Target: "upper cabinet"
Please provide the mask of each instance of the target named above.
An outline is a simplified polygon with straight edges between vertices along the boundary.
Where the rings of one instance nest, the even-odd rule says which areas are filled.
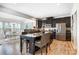
[[[59,18],[47,17],[46,20],[39,19],[37,22],[38,26],[39,29],[40,27],[41,29],[42,25],[47,24],[51,24],[51,27],[56,27],[56,23],[66,23],[66,27],[70,28],[71,27],[70,22],[71,22],[70,17],[65,17]]]
[[[38,28],[41,28],[42,26],[42,20],[38,20]]]

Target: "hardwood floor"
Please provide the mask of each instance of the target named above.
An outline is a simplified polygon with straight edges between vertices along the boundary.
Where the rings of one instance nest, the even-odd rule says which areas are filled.
[[[75,55],[76,54],[76,50],[74,50],[70,41],[65,41],[53,40],[52,44],[50,45],[51,49],[48,48],[48,55]],[[21,55],[20,52],[20,47],[19,43],[20,45],[19,39],[15,40],[16,39],[12,40],[9,40],[5,42],[1,45],[0,46],[0,55]],[[22,55],[31,55],[28,53],[26,53],[26,47],[24,42],[23,52]],[[35,53],[36,55],[40,55],[41,54],[40,51],[40,50]],[[43,55],[45,55],[45,48],[43,48]]]
[[[70,41],[65,41],[53,40],[52,44],[50,45],[51,47],[51,51],[50,49],[48,54],[51,55],[75,55],[76,53],[76,49],[75,51]]]

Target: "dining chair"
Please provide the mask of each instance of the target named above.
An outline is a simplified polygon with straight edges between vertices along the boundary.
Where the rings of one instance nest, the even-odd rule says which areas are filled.
[[[50,42],[50,33],[45,33],[41,36],[41,40],[39,41],[35,41],[35,46],[39,47],[41,51],[41,56],[42,54],[42,50],[44,46],[46,49],[46,56],[48,52],[47,50],[48,46],[48,45]]]

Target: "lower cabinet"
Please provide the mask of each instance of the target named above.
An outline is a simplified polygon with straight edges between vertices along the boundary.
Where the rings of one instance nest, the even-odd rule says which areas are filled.
[[[71,33],[69,32],[70,33],[66,33],[66,41],[71,41]]]

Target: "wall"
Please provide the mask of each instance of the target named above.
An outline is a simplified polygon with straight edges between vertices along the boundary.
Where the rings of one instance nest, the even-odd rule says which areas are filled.
[[[78,3],[74,3],[76,4],[73,4],[73,6],[72,10],[71,15],[74,14],[75,11],[77,11],[77,25],[72,28],[75,28],[77,26],[77,29],[75,29],[72,31],[71,30],[72,36],[72,40],[74,40],[74,44],[73,44],[75,49],[76,47],[77,49],[77,54],[79,54],[79,4]],[[75,32],[77,31],[77,36]],[[75,19],[74,21],[76,21]],[[75,38],[76,36],[76,40]],[[71,24],[72,24],[72,23],[71,22]],[[73,25],[74,25],[74,24],[73,23]]]

